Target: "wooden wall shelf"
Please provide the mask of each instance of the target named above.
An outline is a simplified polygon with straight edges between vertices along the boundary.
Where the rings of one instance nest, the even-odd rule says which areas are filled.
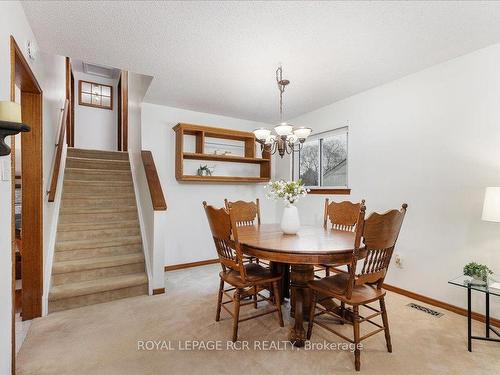
[[[183,159],[199,160],[220,161],[228,162],[245,163],[255,164],[268,163],[269,161],[268,159],[256,158],[252,158],[239,156],[229,155],[213,155],[209,154],[189,153],[184,152]]]
[[[270,153],[264,151],[261,158],[257,158],[255,153],[256,149],[255,137],[253,133],[199,125],[180,123],[173,128],[176,135],[176,178],[178,181],[193,182],[227,182],[250,183],[260,183],[269,181],[271,173],[271,157]],[[260,176],[208,176],[184,175],[184,160],[203,160],[236,163],[255,164],[260,166]],[[205,138],[214,138],[239,141],[244,142],[244,156],[208,154],[204,153],[205,143]],[[191,135],[195,136],[195,152],[184,152],[184,135]]]

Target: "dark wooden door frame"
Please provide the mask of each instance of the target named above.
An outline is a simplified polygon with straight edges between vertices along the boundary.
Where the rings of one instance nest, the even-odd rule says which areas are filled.
[[[120,76],[117,87],[118,97],[118,107],[117,140],[117,147],[118,151],[128,151],[128,71],[122,70]]]
[[[74,96],[75,90],[75,80],[74,75],[72,70],[71,68],[70,86],[71,94],[71,98],[69,104],[69,111],[70,109],[69,115],[71,123],[71,142],[70,147],[74,147],[75,119],[75,94]]]
[[[121,152],[122,146],[122,102],[121,97],[122,99],[121,88],[122,87],[121,72],[120,75],[117,86],[117,150]]]
[[[65,65],[66,73],[66,97],[69,101],[69,116],[67,117],[66,132],[67,143],[68,147],[74,147],[74,127],[75,129],[74,122],[74,76],[72,70],[71,62],[69,57],[66,57],[66,67]]]
[[[42,315],[43,275],[43,161],[42,146],[43,142],[42,133],[43,116],[42,112],[43,102],[43,94],[40,86],[15,39],[11,35],[10,42],[11,73],[10,92],[11,101],[15,101],[15,88],[17,84],[21,91],[22,121],[31,127],[31,131],[21,135],[22,160],[22,178],[24,182],[22,190],[22,235],[23,245],[21,262],[22,266],[23,291],[22,296],[22,312],[23,320],[33,319]],[[12,300],[12,370],[15,374],[15,263],[13,261]],[[15,187],[15,138],[11,136],[12,150],[12,176],[13,194]],[[12,204],[12,230],[15,231],[15,213],[14,204]],[[15,232],[12,238],[12,255],[15,260]]]

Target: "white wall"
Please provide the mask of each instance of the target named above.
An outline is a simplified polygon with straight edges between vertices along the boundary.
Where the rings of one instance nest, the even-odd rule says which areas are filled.
[[[55,138],[58,116],[65,96],[64,73],[64,58],[40,53],[36,61],[27,59],[42,88],[44,97],[43,112],[43,140],[44,188],[47,187],[54,151]],[[11,356],[11,281],[12,264],[11,253],[11,181],[0,181],[0,250],[0,314],[0,374],[10,374]],[[0,100],[10,100],[10,34],[14,37],[23,51],[27,40],[36,41],[19,2],[12,2],[0,2]],[[44,207],[44,223],[46,232],[52,223],[53,217],[50,206],[45,200]],[[10,166],[10,156],[0,157],[0,162],[7,166]],[[44,243],[45,250],[48,236],[45,234]]]
[[[391,266],[387,283],[459,306],[466,307],[466,291],[446,284],[448,280],[461,274],[464,265],[473,260],[486,264],[500,274],[500,223],[481,222],[482,200],[485,186],[500,186],[500,45],[495,45],[447,62],[335,103],[293,119],[293,123],[312,127],[315,133],[349,125],[349,181],[353,195],[333,197],[338,200],[350,199],[355,201],[366,198],[368,211],[384,211],[407,202],[409,207],[397,248],[404,258],[404,269]],[[303,223],[321,223],[324,196],[309,196],[298,204]],[[280,165],[281,173],[288,177],[289,163]],[[483,313],[482,298],[475,301],[475,308]],[[500,317],[500,305],[496,304],[495,314]]]
[[[149,288],[151,294],[153,289],[164,288],[164,232],[162,226],[167,211],[154,211],[152,205],[151,197],[142,161],[141,153],[142,149],[142,140],[141,103],[152,80],[152,77],[142,75],[129,72],[128,92],[129,102],[129,110],[128,149],[132,172],[140,222],[149,281]]]
[[[55,146],[58,137],[61,112],[66,96],[66,91],[65,58],[61,56],[49,55],[40,53],[40,63],[43,64],[43,71],[38,74],[34,71],[43,91],[43,180],[44,192],[49,191],[56,148]],[[62,161],[55,201],[51,203],[48,202],[47,196],[44,196],[43,216],[44,270],[44,304],[43,309],[45,315],[47,312],[46,305],[49,287],[58,218],[60,201],[62,193],[62,180],[65,166],[64,161]]]
[[[261,210],[264,222],[275,222],[275,203],[265,198],[262,184],[202,184],[180,183],[175,179],[175,139],[172,127],[178,123],[183,122],[249,131],[259,127],[269,125],[256,122],[156,105],[143,103],[142,110],[142,139],[143,149],[152,151],[168,206],[164,231],[166,237],[165,260],[167,265],[179,264],[217,258],[207,221],[201,204],[205,199],[210,205],[223,206],[224,197],[234,201],[238,199],[252,200],[258,197],[261,201]]]
[[[117,89],[118,79],[109,79],[76,71],[74,72],[75,86],[75,136],[74,141],[77,148],[117,151],[117,123],[118,109],[117,99],[118,101]],[[80,80],[110,85],[113,87],[113,109],[111,110],[80,105],[78,100],[79,96],[78,89]]]

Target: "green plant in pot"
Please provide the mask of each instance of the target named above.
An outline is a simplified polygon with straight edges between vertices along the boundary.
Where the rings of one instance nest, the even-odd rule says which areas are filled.
[[[208,165],[200,165],[200,166],[197,171],[197,175],[200,176],[212,176],[212,168],[208,167]]]
[[[482,284],[482,285],[486,284],[488,279],[488,275],[494,274],[486,265],[479,264],[475,262],[471,262],[464,266],[463,272],[465,276],[469,276],[474,279],[470,283],[478,284]]]

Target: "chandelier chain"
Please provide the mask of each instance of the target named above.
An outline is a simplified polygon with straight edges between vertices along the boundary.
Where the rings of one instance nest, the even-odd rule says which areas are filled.
[[[283,122],[284,117],[283,112],[283,95],[286,86],[289,82],[285,80],[283,80],[282,75],[282,66],[280,65],[276,71],[276,79],[280,93],[279,109],[280,111],[280,122]]]

